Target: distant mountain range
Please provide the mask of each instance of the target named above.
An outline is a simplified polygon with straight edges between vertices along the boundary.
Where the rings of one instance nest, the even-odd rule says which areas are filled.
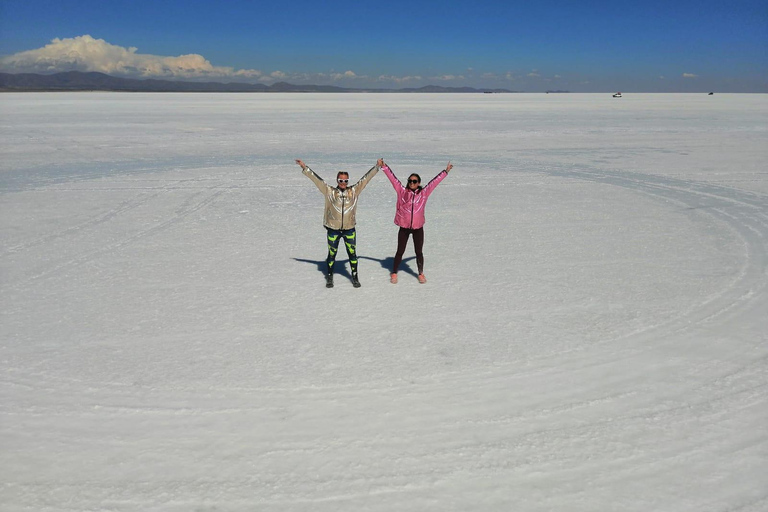
[[[414,92],[437,93],[509,93],[514,91],[503,89],[479,89],[467,87],[446,87],[430,85],[419,88],[389,89],[360,89],[315,85],[297,85],[281,82],[269,86],[262,84],[205,82],[192,82],[146,79],[132,79],[115,77],[103,73],[71,71],[47,75],[35,74],[16,74],[0,73],[0,92],[63,91],[112,91],[135,92],[319,92],[338,93],[361,92]]]

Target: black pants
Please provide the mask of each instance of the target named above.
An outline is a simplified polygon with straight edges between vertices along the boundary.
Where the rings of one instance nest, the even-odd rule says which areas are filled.
[[[413,235],[414,248],[416,253],[418,271],[419,275],[423,273],[424,261],[423,252],[422,252],[424,241],[424,231],[423,227],[418,229],[409,229],[400,227],[398,234],[398,244],[393,266],[393,272],[397,273],[410,235]]]

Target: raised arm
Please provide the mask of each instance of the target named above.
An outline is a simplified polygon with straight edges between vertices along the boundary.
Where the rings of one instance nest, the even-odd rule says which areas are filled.
[[[330,186],[304,163],[301,159],[295,159],[296,163],[301,166],[303,174],[305,174],[316,186],[320,191],[320,192],[325,194],[327,190]]]
[[[394,174],[390,167],[385,163],[381,159],[381,168],[395,189],[397,191],[405,188],[404,186],[398,179]]]
[[[453,167],[453,166],[449,161],[445,169],[436,175],[424,188],[422,193],[430,194],[439,183],[445,178]]]
[[[373,167],[356,183],[350,188],[354,189],[358,194],[363,190],[368,183],[379,170],[380,168],[380,163],[383,163],[383,159],[379,159],[374,167]]]

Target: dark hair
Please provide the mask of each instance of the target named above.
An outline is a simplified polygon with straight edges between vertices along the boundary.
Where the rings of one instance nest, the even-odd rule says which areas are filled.
[[[417,189],[414,189],[419,193],[422,189],[421,183],[421,179],[419,175],[415,173],[413,173],[409,175],[408,180],[409,180],[415,177],[418,181],[418,185]],[[409,182],[406,186],[407,189],[410,185],[410,183]]]
[[[339,171],[337,174],[337,179],[342,175],[346,175],[348,178],[349,176],[348,172],[343,171]]]

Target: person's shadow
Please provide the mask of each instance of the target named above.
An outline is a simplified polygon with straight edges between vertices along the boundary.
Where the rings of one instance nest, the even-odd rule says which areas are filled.
[[[364,259],[379,262],[382,268],[386,270],[387,274],[391,274],[394,262],[394,257],[391,256],[386,258],[381,259],[364,256],[360,256],[359,259]],[[400,266],[398,271],[402,271],[416,277],[418,276],[418,273],[412,269],[407,263],[408,261],[415,260],[417,256],[412,256],[407,258],[402,259]]]
[[[344,276],[351,279],[351,274],[348,268],[348,260],[341,260],[337,259],[334,264],[334,274],[338,276]],[[298,258],[293,258],[295,261],[312,264],[316,265],[318,271],[325,276],[327,271],[327,263],[325,259],[321,260],[313,260]]]
[[[334,275],[344,276],[351,279],[351,274],[349,270],[348,259],[344,260],[337,259],[334,264]],[[364,256],[359,256],[359,259],[364,259],[380,263],[381,267],[386,270],[387,274],[391,273],[394,261],[394,257],[389,257],[381,259]],[[320,273],[325,275],[327,270],[327,264],[325,259],[321,260],[313,260],[298,258],[292,258],[296,261],[315,265]],[[402,260],[399,270],[417,277],[419,275],[406,263],[417,258],[413,256]]]

